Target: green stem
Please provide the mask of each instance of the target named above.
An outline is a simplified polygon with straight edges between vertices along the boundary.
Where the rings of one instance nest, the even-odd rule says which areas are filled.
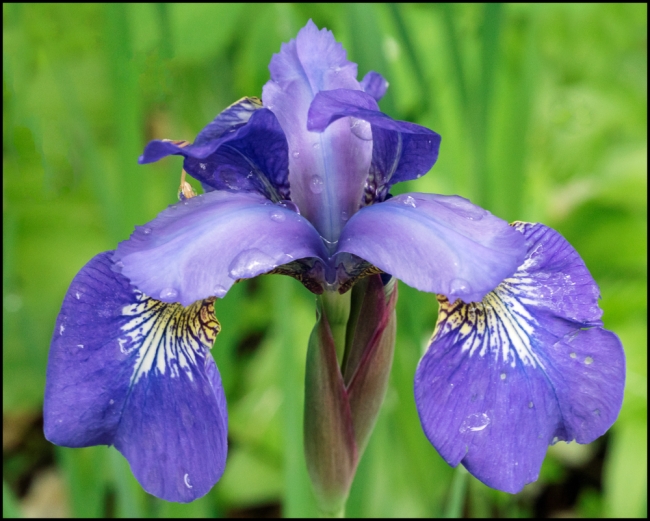
[[[319,514],[321,518],[345,518],[345,506],[344,504],[339,510],[334,512],[324,511],[320,510]]]
[[[444,515],[445,518],[458,518],[462,517],[463,510],[465,502],[468,472],[462,465],[458,465],[453,478],[450,490],[450,494]]]
[[[339,366],[343,359],[345,347],[347,323],[350,315],[351,299],[351,291],[342,295],[332,291],[325,291],[319,298],[323,311],[327,318],[334,339]]]

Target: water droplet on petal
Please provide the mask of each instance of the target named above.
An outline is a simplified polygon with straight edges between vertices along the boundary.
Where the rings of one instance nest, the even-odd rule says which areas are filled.
[[[588,356],[587,356],[584,361],[585,364],[590,365],[592,362],[593,364],[593,358]]]
[[[289,200],[283,200],[278,203],[278,205],[288,209],[300,215],[300,210],[298,206],[293,202]]]
[[[554,444],[558,443],[559,439],[557,436],[553,438],[551,442],[551,445],[556,445]]]
[[[570,357],[574,359],[578,356],[577,355],[575,352],[571,352],[573,353],[570,353]]]
[[[314,143],[313,146],[314,149],[319,149],[320,147],[320,143],[316,142],[318,143]]]
[[[294,158],[298,158],[300,155],[301,154],[297,151],[295,152],[293,152],[292,155]]]
[[[215,285],[212,291],[213,295],[218,298],[222,298],[227,292],[228,290],[223,286],[218,284],[216,285]]]
[[[352,133],[359,138],[366,141],[370,141],[373,137],[370,123],[366,121],[359,119],[355,118],[351,118],[351,123],[350,128]]]
[[[528,404],[529,409],[530,408],[533,408],[534,406],[534,404],[531,400]]]
[[[486,413],[476,413],[468,416],[462,423],[460,428],[460,432],[464,433],[468,431],[473,432],[481,431],[485,429],[490,423],[490,419]]]
[[[150,227],[146,227],[143,229],[143,233],[146,235],[147,235],[151,234],[152,230]]]
[[[115,403],[116,402],[112,399],[110,399],[109,401],[109,405],[110,403],[111,405]]]
[[[472,291],[471,285],[465,279],[456,278],[451,281],[450,286],[450,295],[457,295],[462,294],[466,295]]]
[[[404,205],[416,208],[416,203],[415,199],[411,196],[406,196],[402,201]]]
[[[253,248],[243,251],[234,258],[229,267],[229,275],[232,279],[251,278],[274,268],[277,264],[271,257],[258,249]]]
[[[315,175],[311,178],[310,183],[310,190],[315,194],[321,194],[324,188],[324,183],[323,179],[319,176]]]
[[[477,221],[481,220],[489,212],[473,204],[468,200],[459,196],[446,196],[446,197],[439,199],[439,203],[453,210],[454,212],[459,214],[470,220]]]
[[[115,267],[121,270],[124,266],[124,263],[121,261],[119,261],[115,263]]]
[[[185,474],[184,475],[184,483],[187,488],[193,488],[193,487],[190,483],[189,479],[189,475],[187,473]]]
[[[505,373],[501,373],[500,375],[500,379],[503,380],[507,379],[506,378],[506,374]]]
[[[271,211],[270,216],[273,221],[278,222],[282,222],[286,220],[286,216],[285,213],[280,210],[276,209],[275,209]]]
[[[345,222],[349,220],[349,214],[347,211],[343,210],[341,213],[341,220]]]
[[[178,292],[174,289],[172,288],[164,288],[160,293],[160,299],[170,300],[174,299],[178,296]]]
[[[199,163],[199,166],[201,170],[206,170],[206,164],[204,163]]]
[[[593,411],[594,415],[599,416],[600,416],[601,413],[599,409],[596,409]]]

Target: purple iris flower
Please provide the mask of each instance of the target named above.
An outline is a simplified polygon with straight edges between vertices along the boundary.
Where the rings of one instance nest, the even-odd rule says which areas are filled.
[[[437,160],[441,137],[427,128],[389,118],[376,105],[387,89],[387,81],[373,71],[357,82],[357,68],[328,30],[319,30],[311,21],[270,61],[271,80],[264,86],[262,100],[245,98],[227,108],[201,131],[194,142],[154,141],[146,146],[139,163],[149,163],[171,154],[184,156],[184,170],[202,183],[206,193],[197,196],[184,184],[177,204],[170,206],[113,250],[96,255],[73,279],[57,319],[49,356],[44,410],[46,438],[63,446],[113,445],[127,458],[138,481],[151,494],[170,501],[189,502],[207,493],[223,474],[227,451],[227,410],[220,375],[209,351],[220,328],[214,313],[215,300],[223,298],[236,281],[275,272],[298,278],[312,293],[345,292],[363,277],[382,272],[420,290],[437,294],[441,305],[436,330],[415,376],[415,399],[425,434],[442,456],[453,467],[460,463],[488,486],[515,493],[537,476],[548,445],[564,439],[587,443],[602,435],[614,422],[621,407],[625,375],[624,353],[618,337],[602,327],[598,287],[575,250],[556,232],[542,224],[507,223],[461,197],[418,193],[390,196],[392,185],[425,175]]]

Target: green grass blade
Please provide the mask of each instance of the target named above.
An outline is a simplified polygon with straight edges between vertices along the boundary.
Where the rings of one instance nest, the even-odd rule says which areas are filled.
[[[465,501],[467,488],[468,474],[467,470],[461,465],[459,464],[455,471],[450,490],[449,497],[445,510],[444,517],[447,518],[462,518]]]

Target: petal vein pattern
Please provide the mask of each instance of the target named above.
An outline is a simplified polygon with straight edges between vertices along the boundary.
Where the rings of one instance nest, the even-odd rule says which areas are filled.
[[[520,491],[525,484],[536,480],[548,445],[561,440],[588,443],[605,433],[615,420],[621,407],[625,378],[625,358],[619,338],[602,327],[598,288],[576,251],[554,230],[539,224],[517,223],[513,227],[526,238],[527,255],[516,272],[478,302],[464,303],[459,299],[452,303],[441,295],[439,317],[429,348],[419,363],[415,380],[415,394],[418,411],[425,433],[444,459],[452,466],[462,463],[476,477],[489,486],[513,493]]]
[[[500,355],[503,363],[508,363],[514,368],[518,359],[523,365],[543,368],[543,364],[534,352],[531,343],[531,337],[537,324],[534,318],[525,308],[518,299],[519,290],[513,282],[517,279],[508,279],[492,292],[484,297],[483,302],[466,304],[459,300],[451,304],[443,297],[439,297],[441,304],[437,325],[433,337],[451,334],[454,342],[461,345],[462,352],[467,352],[470,357],[476,354],[481,357],[491,354],[497,359]]]
[[[121,328],[123,335],[118,341],[122,352],[129,355],[134,349],[138,352],[131,381],[132,385],[154,368],[163,376],[168,369],[171,377],[179,377],[179,369],[185,371],[189,379],[193,380],[192,371],[189,364],[196,366],[199,358],[203,358],[206,350],[211,348],[220,329],[220,325],[214,316],[214,298],[197,302],[186,308],[178,304],[166,304],[148,297],[137,290],[134,295],[138,302],[125,306],[122,310],[122,316],[131,317]]]

